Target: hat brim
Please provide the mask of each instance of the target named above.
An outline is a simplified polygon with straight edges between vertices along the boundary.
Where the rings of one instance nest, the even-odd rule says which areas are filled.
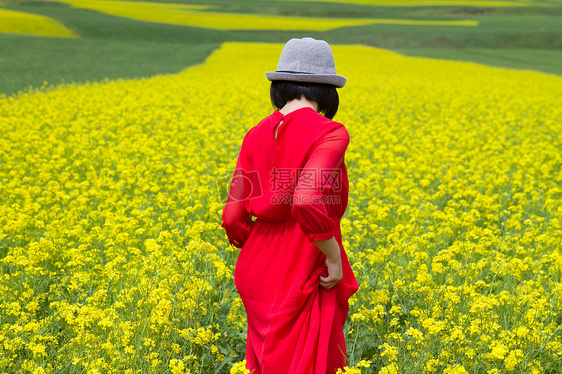
[[[303,73],[275,72],[266,72],[267,79],[271,81],[276,80],[282,80],[302,82],[319,83],[330,84],[335,86],[341,88],[345,86],[347,80],[345,77],[335,74],[329,74],[325,75],[321,74]]]

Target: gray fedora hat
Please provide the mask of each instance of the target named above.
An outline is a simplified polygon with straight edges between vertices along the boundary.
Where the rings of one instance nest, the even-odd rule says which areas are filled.
[[[330,84],[340,88],[344,86],[347,80],[346,78],[340,75],[336,74],[335,63],[331,48],[327,42],[323,40],[318,40],[308,37],[300,39],[294,38],[286,43],[281,53],[276,72],[266,72],[267,79],[271,81],[276,80],[284,80],[302,82],[321,83]]]

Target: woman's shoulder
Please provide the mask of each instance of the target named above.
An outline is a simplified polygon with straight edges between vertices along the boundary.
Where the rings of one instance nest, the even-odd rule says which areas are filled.
[[[350,139],[348,131],[343,124],[328,118],[321,114],[311,110],[295,119],[299,123],[295,123],[296,126],[291,126],[294,132],[296,132],[294,138],[300,144],[309,144],[312,148],[316,147],[320,144],[327,142],[341,141],[347,144],[349,144]]]
[[[316,129],[317,128],[320,133],[324,135],[333,134],[337,134],[344,137],[349,137],[349,133],[343,123],[330,119],[319,113],[314,112],[309,114],[310,118],[307,122],[312,123]]]
[[[273,120],[275,122],[277,115],[278,117],[277,110],[269,115],[260,120],[257,124],[250,128],[246,133],[244,137],[244,143],[248,139],[257,134],[260,130],[265,128],[269,126]]]
[[[333,127],[342,126],[342,124],[326,117],[322,114],[317,112],[312,109],[308,110],[303,110],[297,115],[293,117],[293,120],[299,122],[303,123],[307,123],[315,125],[321,124],[325,127]]]

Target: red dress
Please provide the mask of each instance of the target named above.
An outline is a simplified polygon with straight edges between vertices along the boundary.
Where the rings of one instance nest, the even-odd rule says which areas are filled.
[[[340,222],[347,206],[348,184],[344,155],[349,142],[349,135],[344,126],[317,113],[311,108],[305,107],[283,115],[277,110],[248,131],[242,143],[228,198],[222,216],[224,228],[231,244],[241,249],[234,272],[234,280],[247,314],[248,329],[246,351],[246,367],[254,374],[332,374],[347,364],[343,326],[349,311],[348,299],[359,288],[342,245]],[[344,278],[329,290],[319,287],[319,276],[327,276],[325,256],[313,241],[330,239],[334,235],[340,247]],[[281,121],[277,133],[275,140],[274,129]]]

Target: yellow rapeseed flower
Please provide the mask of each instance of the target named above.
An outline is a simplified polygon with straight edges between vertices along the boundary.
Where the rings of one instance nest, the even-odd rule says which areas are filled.
[[[325,31],[343,27],[377,24],[448,26],[477,26],[479,21],[471,20],[428,20],[394,19],[336,18],[319,18],[263,15],[217,12],[211,6],[187,4],[130,1],[100,0],[93,1],[85,0],[61,0],[75,7],[98,11],[117,16],[125,17],[143,21],[156,22],[207,28],[231,30],[298,30]]]
[[[26,34],[30,35],[39,36],[59,37],[68,38],[79,38],[80,36],[75,32],[54,19],[46,16],[5,9],[0,9],[0,33]]]

